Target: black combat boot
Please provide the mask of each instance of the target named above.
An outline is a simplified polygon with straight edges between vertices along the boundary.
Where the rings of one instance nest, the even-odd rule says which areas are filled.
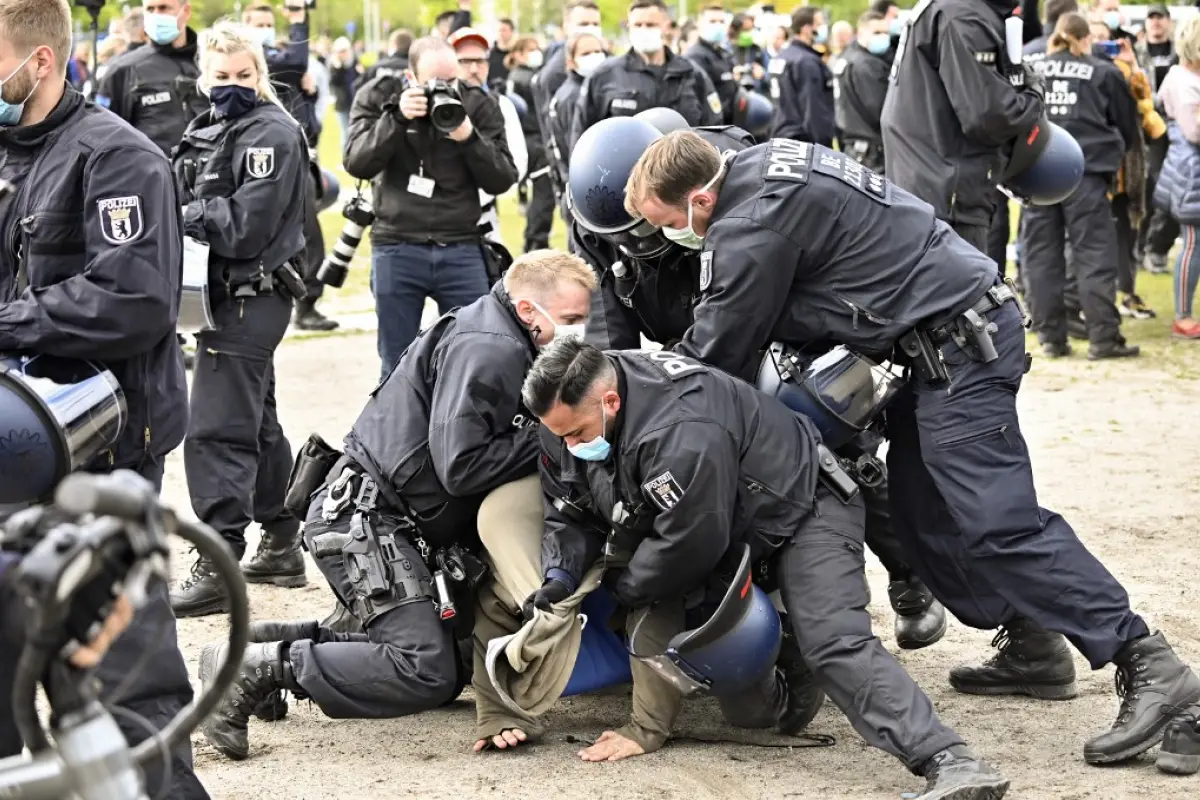
[[[305,331],[331,331],[339,328],[339,323],[326,317],[315,309],[315,301],[297,301],[295,308],[293,323],[297,329]]]
[[[203,735],[215,749],[232,760],[243,760],[249,756],[248,734],[247,729],[249,718],[257,706],[278,690],[298,691],[298,687],[292,674],[290,662],[286,658],[287,648],[284,642],[250,644],[243,655],[241,670],[229,692],[202,726]],[[228,642],[205,645],[201,653],[199,675],[205,690],[215,677],[228,650]]]
[[[268,583],[287,588],[304,587],[307,583],[304,558],[300,549],[299,522],[291,519],[264,524],[257,551],[252,559],[241,567],[245,580],[250,583]]]
[[[1165,729],[1162,746],[1156,761],[1156,767],[1162,772],[1180,775],[1190,775],[1200,771],[1200,706],[1194,706],[1185,714],[1172,720]]]
[[[332,612],[319,623],[319,627],[328,629],[334,632],[346,634],[355,633],[361,634],[365,632],[360,620],[340,602],[335,601],[335,606]]]
[[[918,773],[927,779],[924,791],[916,796],[916,800],[998,800],[1004,796],[1009,786],[1009,781],[987,763],[979,759],[964,745],[955,745],[936,754],[925,763]]]
[[[934,644],[944,636],[948,625],[945,609],[933,596],[929,589],[915,575],[907,578],[890,580],[888,587],[889,601],[896,615],[894,626],[896,642],[901,649],[919,649]]]
[[[953,688],[962,693],[984,695],[1025,695],[1046,700],[1067,700],[1076,697],[1075,666],[1071,652],[1063,635],[1045,630],[1029,619],[1016,617],[1000,629],[991,642],[1000,652],[980,666],[958,666],[950,671],[950,682]]]
[[[787,708],[783,716],[776,725],[776,731],[785,735],[797,735],[809,725],[822,707],[826,696],[816,683],[812,672],[802,657],[800,650],[791,631],[785,630],[777,663],[784,676],[788,691]]]
[[[1141,349],[1135,345],[1129,345],[1122,338],[1118,340],[1099,345],[1095,344],[1089,346],[1088,353],[1088,359],[1094,361],[1138,357]]]
[[[263,621],[251,623],[249,637],[252,643],[276,642],[281,641],[287,645],[296,640],[309,639],[316,639],[318,635],[318,623],[314,620],[296,620],[294,621]],[[267,698],[255,707],[254,715],[263,721],[274,722],[285,718],[289,709],[288,702],[281,691],[277,690],[270,693]]]
[[[1173,718],[1185,714],[1190,706],[1200,702],[1200,679],[1176,654],[1160,632],[1127,643],[1114,658],[1116,691],[1121,700],[1117,718],[1109,731],[1090,740],[1084,746],[1084,760],[1091,764],[1113,763],[1134,758],[1162,741],[1164,729]]]
[[[197,617],[225,613],[229,612],[229,606],[221,581],[208,558],[198,557],[188,577],[170,591],[170,604],[177,618]]]

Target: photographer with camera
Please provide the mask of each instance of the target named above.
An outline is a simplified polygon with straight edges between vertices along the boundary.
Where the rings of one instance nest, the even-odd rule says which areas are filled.
[[[378,349],[385,377],[418,333],[426,297],[436,298],[441,313],[469,304],[489,291],[489,278],[482,249],[480,190],[499,196],[516,182],[517,170],[507,144],[504,117],[497,102],[480,88],[457,80],[459,66],[454,49],[441,39],[426,37],[415,42],[410,51],[410,69],[404,77],[382,76],[365,85],[357,95],[351,114],[351,131],[344,158],[346,170],[355,178],[373,181],[374,210],[377,218],[371,229],[372,255],[372,284],[378,320]]]

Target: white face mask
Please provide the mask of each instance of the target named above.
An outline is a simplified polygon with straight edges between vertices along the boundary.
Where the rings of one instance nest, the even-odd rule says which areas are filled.
[[[529,68],[535,70],[539,69],[543,64],[544,57],[542,51],[532,51],[527,54],[526,63]]]
[[[576,338],[582,340],[584,337],[585,327],[585,323],[566,324],[555,321],[553,317],[541,306],[536,301],[530,300],[531,304],[547,319],[554,325],[554,329],[551,341],[555,341],[567,338]]]
[[[694,207],[689,197],[688,202],[688,226],[684,229],[678,229],[665,226],[661,230],[665,237],[675,243],[688,249],[699,250],[703,247],[704,237],[695,233],[693,226],[693,213]],[[708,191],[722,175],[725,169],[725,162],[723,161],[721,167],[715,176],[696,193],[698,194]]]
[[[586,78],[591,76],[598,67],[607,58],[603,52],[598,51],[579,57],[576,61],[576,70],[581,76]]]
[[[659,28],[651,28],[641,27],[631,29],[629,35],[631,47],[637,52],[644,55],[652,55],[659,52],[663,49],[663,31]]]

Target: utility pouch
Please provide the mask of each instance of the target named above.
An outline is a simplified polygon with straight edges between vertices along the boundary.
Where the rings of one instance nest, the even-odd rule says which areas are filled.
[[[818,444],[818,453],[819,477],[821,483],[834,494],[837,499],[844,504],[849,503],[860,491],[859,486],[850,475],[842,466],[840,460],[824,444]]]
[[[342,454],[324,441],[322,437],[314,433],[303,443],[298,452],[290,475],[284,503],[285,509],[302,522],[307,516],[309,504],[312,497],[322,486],[328,474]]]

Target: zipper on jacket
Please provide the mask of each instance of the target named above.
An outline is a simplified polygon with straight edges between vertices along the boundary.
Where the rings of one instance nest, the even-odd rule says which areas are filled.
[[[151,428],[148,423],[144,428],[144,452],[149,453],[151,449]]]

